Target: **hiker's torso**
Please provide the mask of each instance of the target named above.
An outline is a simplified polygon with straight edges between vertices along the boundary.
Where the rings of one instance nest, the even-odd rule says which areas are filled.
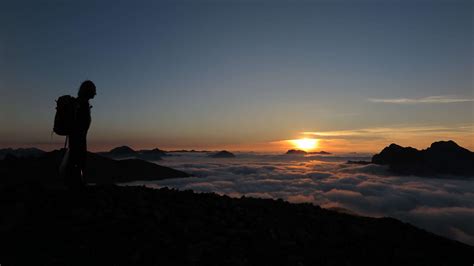
[[[87,134],[87,132],[90,126],[91,122],[91,110],[90,112],[91,107],[88,100],[80,99],[82,98],[77,98],[76,115],[75,129],[75,133],[82,134]]]

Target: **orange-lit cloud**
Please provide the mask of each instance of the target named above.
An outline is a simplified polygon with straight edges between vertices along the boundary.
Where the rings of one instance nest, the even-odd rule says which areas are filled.
[[[435,126],[412,126],[380,127],[350,130],[332,131],[310,132],[302,132],[303,135],[320,139],[320,145],[321,149],[344,152],[354,151],[361,152],[376,152],[391,143],[396,143],[403,146],[410,146],[421,149],[429,146],[432,142],[442,140],[453,140],[460,145],[472,150],[474,147],[474,125],[458,125],[453,127]]]

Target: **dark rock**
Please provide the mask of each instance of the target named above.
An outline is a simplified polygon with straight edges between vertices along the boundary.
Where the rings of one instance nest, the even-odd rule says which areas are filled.
[[[411,147],[403,147],[393,144],[385,148],[378,154],[372,156],[372,163],[383,165],[388,165],[391,170],[396,173],[409,175],[411,174],[422,175],[442,174],[464,176],[474,176],[474,153],[458,145],[453,141],[440,141],[433,143],[429,148],[420,151]]]
[[[372,162],[376,164],[388,165],[393,164],[397,164],[418,163],[421,159],[421,155],[417,149],[410,147],[402,147],[396,144],[391,144],[382,150],[379,154],[375,154],[372,158]]]
[[[9,243],[0,248],[0,257],[4,265],[211,265],[418,265],[471,265],[474,248],[465,244],[438,236],[391,218],[370,218],[339,213],[308,204],[292,204],[282,201],[248,198],[237,199],[209,193],[198,193],[165,189],[154,190],[142,187],[92,186],[80,193],[74,193],[64,190],[43,190],[32,188],[23,192],[13,189],[0,190],[1,209],[8,213],[8,230],[0,231],[3,243]],[[7,220],[1,219],[0,226]]]
[[[216,158],[233,158],[236,156],[232,153],[224,150],[210,155],[209,156],[209,157]]]

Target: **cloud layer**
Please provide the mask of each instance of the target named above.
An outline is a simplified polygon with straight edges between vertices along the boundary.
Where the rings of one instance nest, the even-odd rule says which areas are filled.
[[[473,98],[464,98],[453,96],[428,96],[430,97],[418,98],[399,98],[383,99],[371,98],[367,99],[371,102],[378,103],[406,104],[435,104],[456,103],[469,102],[473,102],[474,100]]]
[[[392,176],[384,166],[370,165],[361,166],[346,164],[342,161],[331,159],[291,156],[276,156],[249,154],[240,154],[234,159],[210,159],[201,154],[184,154],[179,157],[171,157],[158,163],[192,173],[196,177],[185,179],[172,179],[147,183],[147,186],[156,187],[166,186],[185,190],[189,189],[199,192],[214,192],[235,197],[244,196],[266,198],[280,198],[293,202],[310,202],[328,208],[342,208],[363,215],[378,217],[389,216],[397,218],[438,234],[474,245],[474,178],[457,179],[441,177]]]

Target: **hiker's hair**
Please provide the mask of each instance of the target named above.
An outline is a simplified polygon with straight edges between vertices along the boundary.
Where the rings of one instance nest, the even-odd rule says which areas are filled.
[[[91,91],[96,89],[96,88],[95,84],[91,81],[89,80],[83,81],[79,89],[78,93],[78,97],[83,98],[81,97],[86,97],[91,94]]]

